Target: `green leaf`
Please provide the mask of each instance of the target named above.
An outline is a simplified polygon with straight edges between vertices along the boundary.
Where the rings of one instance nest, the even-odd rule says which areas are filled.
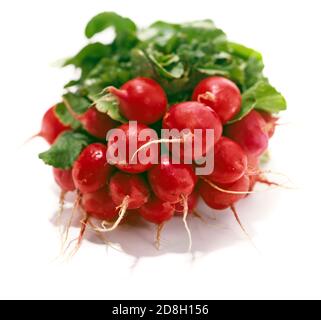
[[[257,51],[253,49],[247,47],[243,45],[232,42],[228,42],[229,51],[233,54],[245,59],[255,58],[257,60],[261,60],[262,62],[262,54]]]
[[[123,17],[115,13],[111,12],[104,12],[97,15],[91,19],[87,25],[85,30],[85,34],[87,38],[92,38],[96,34],[105,30],[110,27],[114,27],[117,34],[130,33],[134,34],[137,28],[135,24],[132,20]]]
[[[72,127],[74,129],[81,127],[81,123],[74,118],[69,112],[67,108],[64,103],[60,103],[56,105],[55,112],[60,121],[65,125],[68,126]]]
[[[169,55],[163,55],[162,53],[155,51],[150,50],[147,52],[147,56],[151,62],[153,66],[160,75],[161,76],[168,79],[177,79],[181,78],[184,74],[184,66],[180,59],[177,55],[173,54]]]
[[[154,79],[163,87],[167,94],[169,103],[182,102],[190,99],[194,88],[198,82],[209,76],[223,76],[230,79],[237,84],[244,96],[241,113],[233,121],[243,118],[252,108],[275,110],[284,110],[285,100],[278,92],[268,91],[267,88],[271,88],[263,74],[264,65],[261,54],[257,51],[240,44],[229,42],[224,32],[215,26],[214,22],[210,20],[196,21],[180,24],[169,23],[162,21],[155,22],[148,28],[138,31],[134,23],[130,20],[111,12],[104,12],[93,18],[86,27],[86,36],[90,38],[109,27],[115,28],[116,37],[112,43],[107,44],[97,43],[89,44],[73,58],[68,60],[65,64],[73,64],[82,70],[81,77],[66,84],[74,91],[88,97],[93,101],[99,100],[103,89],[109,86],[121,87],[127,81],[135,77],[148,77]],[[127,121],[121,115],[115,103],[102,100],[97,107],[117,120],[122,122]],[[263,91],[263,97],[258,91]]]
[[[84,77],[90,72],[92,68],[94,68],[101,59],[107,56],[111,56],[111,50],[110,46],[101,44],[102,43],[92,43],[86,46],[81,50],[73,57],[66,60],[63,66],[74,65],[82,70],[82,77]]]
[[[120,113],[118,99],[113,96],[108,94],[103,96],[97,100],[95,102],[95,106],[99,112],[105,113],[111,118],[116,121],[123,123],[127,123],[129,121],[123,117]]]
[[[39,154],[39,158],[43,160],[45,164],[52,166],[56,168],[65,169],[70,169],[79,155],[86,146],[93,142],[91,137],[83,133],[68,131],[59,136],[55,143],[51,147],[48,151]]]
[[[67,100],[71,107],[74,112],[80,115],[86,112],[91,105],[92,103],[86,98],[78,94],[77,94],[69,92],[65,94],[64,93],[63,97],[66,101]]]
[[[281,111],[286,110],[287,106],[285,98],[273,87],[269,84],[267,80],[261,80],[245,92],[242,96],[242,107],[240,113],[229,123],[233,123],[240,120],[246,116],[251,110],[255,109],[265,111],[271,113],[277,113]]]

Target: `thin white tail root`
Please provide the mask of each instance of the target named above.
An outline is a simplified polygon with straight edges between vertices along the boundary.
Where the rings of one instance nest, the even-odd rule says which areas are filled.
[[[115,223],[110,227],[108,228],[106,228],[106,224],[109,223],[105,221],[102,222],[102,228],[96,228],[93,230],[104,233],[105,232],[110,232],[115,230],[119,225],[122,221],[126,214],[129,202],[129,196],[126,196],[123,201],[122,205],[118,208],[120,208],[119,216]]]
[[[71,258],[75,256],[75,255],[79,250],[81,246],[85,233],[87,228],[87,224],[89,220],[89,216],[86,214],[84,219],[80,221],[81,225],[81,230],[80,228],[79,236],[75,239],[77,242],[75,247],[71,253],[70,252],[69,258]]]
[[[61,247],[61,252],[62,252],[66,251],[63,249],[67,241],[69,236],[69,232],[72,224],[73,219],[78,208],[80,204],[81,198],[80,192],[78,190],[76,196],[76,197],[73,208],[72,209],[71,215],[65,228],[63,232],[63,237]]]
[[[233,204],[230,208],[233,213],[234,216],[238,224],[244,233],[247,238],[256,250],[259,251],[257,247],[253,241],[251,237],[243,225],[237,213],[236,209],[234,205]]]
[[[160,250],[161,244],[161,234],[164,228],[165,224],[166,223],[162,223],[158,225],[157,226],[156,240],[155,243],[157,250]]]
[[[192,248],[192,239],[191,232],[188,225],[187,221],[188,211],[189,213],[188,203],[188,199],[183,195],[182,194],[183,205],[184,209],[183,220],[187,234],[188,234],[189,243],[188,252],[191,252]]]

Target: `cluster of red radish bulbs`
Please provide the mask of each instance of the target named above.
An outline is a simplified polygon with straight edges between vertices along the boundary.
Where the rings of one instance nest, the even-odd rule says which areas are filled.
[[[105,89],[118,100],[120,112],[126,119],[137,122],[137,131],[146,130],[156,131],[152,128],[155,123],[161,123],[163,129],[194,130],[214,129],[215,136],[213,148],[215,165],[213,173],[206,176],[196,176],[195,171],[196,164],[174,164],[169,156],[161,156],[158,164],[149,163],[145,164],[140,163],[132,164],[126,161],[111,166],[106,156],[108,150],[115,141],[89,144],[81,153],[71,169],[65,170],[53,168],[54,179],[60,187],[63,193],[77,191],[79,205],[86,215],[81,234],[82,236],[88,223],[98,232],[111,232],[130,215],[137,215],[158,226],[158,235],[164,224],[176,215],[181,216],[188,231],[186,219],[189,214],[194,214],[200,196],[211,209],[220,210],[231,208],[235,214],[235,204],[250,193],[257,182],[265,182],[259,167],[260,159],[267,149],[269,140],[273,135],[277,119],[271,114],[254,110],[237,122],[230,121],[241,111],[242,97],[239,88],[231,81],[222,77],[210,77],[201,81],[195,88],[190,101],[186,101],[169,107],[166,94],[158,83],[148,78],[136,78],[129,81],[120,88],[109,87]],[[100,139],[104,139],[110,129],[118,128],[124,131],[127,145],[133,136],[128,124],[121,124],[113,120],[106,114],[100,113],[93,104],[82,116],[78,117],[86,131]],[[72,129],[62,124],[56,115],[54,106],[44,116],[40,135],[52,144],[61,133]],[[137,141],[137,148],[141,148],[150,141]]]

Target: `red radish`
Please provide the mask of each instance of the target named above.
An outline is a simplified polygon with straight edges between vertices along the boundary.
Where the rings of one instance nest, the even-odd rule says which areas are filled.
[[[117,128],[124,132],[126,140],[124,142],[126,146],[126,150],[124,155],[120,155],[118,151],[118,156],[120,156],[120,162],[114,165],[120,170],[128,173],[135,174],[144,172],[148,170],[152,167],[154,163],[157,163],[158,155],[158,146],[154,145],[148,150],[145,149],[137,153],[136,164],[130,163],[132,159],[134,154],[130,154],[129,145],[137,145],[137,149],[132,151],[135,151],[144,145],[152,139],[157,139],[157,132],[150,128],[145,125],[137,123],[137,126],[132,126],[129,124],[125,124]],[[120,145],[119,137],[110,135],[108,142],[108,155],[107,160],[110,154],[109,152],[113,152],[117,145]],[[148,160],[146,164],[139,161],[145,154],[148,156]],[[144,139],[139,140],[139,135],[144,131]]]
[[[76,189],[72,176],[72,170],[64,170],[56,168],[54,168],[53,171],[54,177],[57,184],[59,185],[63,192],[71,192],[75,190]]]
[[[157,197],[163,201],[175,204],[182,201],[184,207],[183,220],[189,239],[189,251],[191,250],[192,244],[191,232],[190,231],[187,223],[188,207],[188,198],[192,193],[197,183],[197,179],[192,166],[185,164],[172,164],[168,156],[162,156],[161,163],[153,167],[148,173],[148,178],[152,189]]]
[[[250,185],[250,181],[247,175],[244,175],[241,179],[229,185],[213,185],[210,181],[206,180],[201,181],[200,186],[200,194],[203,199],[208,206],[214,209],[218,210],[222,210],[226,209],[230,207],[238,201],[244,198],[249,190]]]
[[[199,197],[199,192],[197,187],[193,192],[188,198],[188,212],[190,213],[194,213]],[[184,213],[184,204],[182,201],[175,204],[175,213],[178,215],[183,215]]]
[[[192,166],[184,164],[172,164],[168,156],[162,156],[161,163],[153,167],[148,173],[148,178],[152,189],[157,197],[163,201],[173,203],[177,203],[181,201],[183,196],[188,197],[193,191],[197,182],[197,178],[195,174]]]
[[[210,180],[216,183],[223,184],[230,184],[238,180],[245,174],[247,167],[247,156],[239,145],[233,141],[223,136],[215,146],[214,155],[214,170],[212,174],[206,177]]]
[[[53,144],[58,136],[62,133],[71,129],[69,126],[65,126],[59,119],[56,114],[55,111],[56,106],[53,106],[46,112],[42,120],[42,124],[40,133],[34,136],[39,136],[44,138],[49,144]]]
[[[106,158],[107,148],[104,144],[96,143],[90,145],[85,148],[76,161],[73,168],[72,173],[75,184],[77,189],[82,193],[91,193],[97,191],[107,185],[108,179],[112,172],[112,166],[108,165]]]
[[[119,123],[113,120],[106,114],[100,112],[93,106],[92,106],[82,115],[78,118],[83,125],[84,129],[90,133],[92,135],[101,139],[106,139],[106,138],[108,131],[116,127]]]
[[[155,224],[159,225],[169,220],[173,217],[174,213],[175,210],[173,205],[168,202],[164,202],[156,197],[154,195],[149,201],[138,210],[139,214],[146,220]]]
[[[97,228],[96,230],[102,232],[110,232],[116,229],[124,219],[127,210],[133,210],[138,209],[144,205],[148,201],[150,194],[149,189],[145,181],[141,176],[137,175],[131,175],[119,172],[115,173],[110,180],[109,187],[112,200],[119,210],[119,215],[118,219],[114,222],[113,226],[106,228],[106,224],[102,222],[102,229]]]
[[[126,205],[129,210],[137,209],[144,205],[148,201],[150,192],[148,187],[145,181],[142,177],[137,175],[133,175],[117,172],[111,177],[109,185],[111,196],[113,201],[116,206],[123,206],[126,199]]]
[[[261,111],[259,112],[265,121],[266,123],[265,130],[270,138],[272,138],[275,132],[276,126],[277,126],[277,122],[279,119],[278,117],[272,116],[274,115],[267,112]]]
[[[165,92],[159,84],[153,80],[148,78],[136,78],[125,83],[119,90],[113,87],[108,88],[109,92],[118,98],[119,102],[119,108],[123,116],[130,120],[134,120],[147,125],[152,124],[160,120],[165,114],[167,107],[167,98]]]
[[[252,110],[248,115],[241,120],[237,122],[226,127],[225,130],[226,136],[230,138],[236,142],[240,145],[247,155],[257,157],[264,153],[267,150],[268,146],[269,137],[266,131],[266,123],[262,116],[256,111]]]
[[[202,140],[199,146],[196,146],[194,138],[192,139],[193,147],[193,160],[197,155],[201,156],[204,155],[208,152],[213,149],[215,143],[218,142],[221,137],[222,133],[222,124],[219,118],[215,112],[210,108],[201,103],[193,101],[185,102],[172,106],[165,116],[163,120],[163,129],[170,129],[168,130],[177,129],[180,131],[187,129],[189,129],[193,135],[195,129],[202,129]],[[206,145],[206,129],[214,129],[214,140],[212,144]],[[184,146],[182,143],[181,148],[181,157],[183,154]],[[194,149],[197,147],[196,151]]]
[[[71,115],[83,125],[84,129],[94,136],[100,139],[106,139],[108,131],[116,127],[119,123],[113,120],[106,114],[102,113],[97,110],[95,106],[91,106],[84,114],[80,115],[75,112],[70,104],[67,99],[63,99],[64,104],[68,110]]]
[[[107,221],[113,220],[117,216],[118,212],[115,205],[112,200],[108,189],[105,187],[95,192],[84,194],[82,198],[81,203],[82,208],[86,211],[86,213],[92,217],[100,220]]]
[[[170,220],[174,215],[175,209],[173,205],[167,202],[162,201],[155,196],[153,196],[147,203],[138,210],[139,214],[146,220],[157,225],[156,246],[158,249],[160,248],[161,234],[163,228],[166,221]]]
[[[198,101],[212,108],[217,113],[221,120],[224,125],[226,123],[238,114],[241,108],[242,98],[239,88],[230,80],[222,77],[210,77],[201,81],[196,87],[194,91],[192,99],[195,101]]]

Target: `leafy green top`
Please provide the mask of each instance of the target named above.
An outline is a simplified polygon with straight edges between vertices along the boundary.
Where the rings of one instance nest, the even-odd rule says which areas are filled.
[[[253,109],[265,110],[271,113],[276,113],[286,109],[286,102],[283,96],[275,89],[263,75],[264,66],[261,54],[254,50],[228,40],[224,32],[216,26],[211,20],[197,21],[180,24],[175,24],[159,21],[142,30],[138,30],[134,22],[113,12],[103,12],[92,18],[86,27],[85,32],[86,37],[91,39],[97,34],[111,27],[115,29],[115,38],[109,43],[92,42],[79,51],[75,56],[66,60],[64,66],[72,65],[80,70],[80,78],[71,81],[65,85],[67,92],[64,96],[76,113],[83,114],[91,105],[95,104],[98,110],[107,114],[113,119],[123,123],[127,120],[120,114],[116,100],[111,99],[108,95],[103,95],[105,88],[112,85],[118,87],[136,76],[143,76],[152,78],[162,85],[168,96],[170,104],[190,99],[195,85],[201,80],[209,76],[218,75],[226,77],[235,82],[241,90],[243,97],[242,109],[232,122],[238,121]],[[70,167],[78,152],[89,140],[78,132],[64,134],[48,152],[39,156],[47,163],[62,168]],[[56,109],[56,114],[64,124],[70,125],[74,129],[81,129],[81,124],[69,113],[68,108],[61,102]],[[63,154],[69,143],[74,146],[74,150],[70,150]],[[60,160],[51,160],[57,156]]]
[[[109,85],[120,86],[125,82],[136,76],[145,76],[153,78],[162,85],[169,97],[170,103],[190,99],[193,88],[201,79],[213,75],[219,75],[229,78],[236,83],[243,93],[251,88],[251,92],[262,87],[256,85],[263,82],[266,89],[269,85],[268,81],[263,75],[263,62],[261,54],[254,50],[228,40],[224,32],[216,26],[211,20],[197,21],[180,24],[174,24],[161,21],[156,22],[146,29],[138,30],[134,22],[111,12],[103,12],[94,17],[88,24],[85,31],[86,37],[91,38],[96,34],[110,27],[115,28],[115,39],[110,43],[104,44],[96,42],[88,45],[72,58],[68,59],[64,65],[73,65],[81,70],[80,78],[67,84],[65,88],[72,88],[90,96],[94,97]],[[273,106],[282,99],[285,106],[285,101],[279,93],[271,87],[270,90],[275,91],[272,99],[269,90],[264,90],[268,94],[264,99],[264,92],[260,91],[260,98],[264,100],[264,109],[274,113],[280,111],[280,106]],[[247,102],[245,103],[241,115],[249,110]]]

